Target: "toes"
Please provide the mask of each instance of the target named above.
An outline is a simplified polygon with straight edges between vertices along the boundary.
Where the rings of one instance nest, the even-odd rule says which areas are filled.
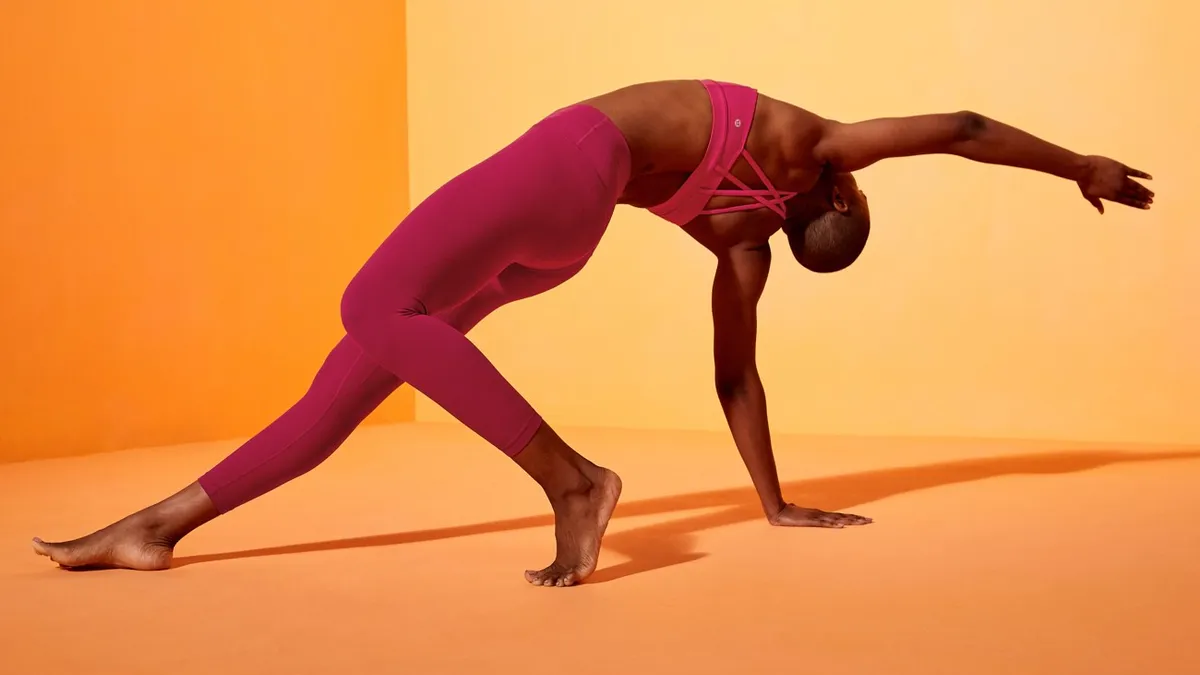
[[[539,571],[526,570],[525,574],[525,578],[531,585],[549,587],[566,587],[575,585],[578,581],[578,575],[573,571],[565,572],[553,566]]]
[[[530,570],[525,571],[525,577],[528,582],[535,586],[546,586],[553,585],[553,577],[550,568],[536,571]]]
[[[39,555],[50,558],[53,562],[61,564],[66,555],[66,551],[61,543],[56,543],[46,542],[36,537],[33,541],[34,552]]]

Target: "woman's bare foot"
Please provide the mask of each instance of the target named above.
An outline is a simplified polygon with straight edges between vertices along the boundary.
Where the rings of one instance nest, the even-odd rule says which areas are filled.
[[[622,484],[618,475],[612,471],[597,467],[586,488],[551,501],[555,516],[556,557],[553,563],[542,570],[525,572],[525,577],[532,585],[565,587],[580,583],[595,571],[603,536],[621,493]]]
[[[89,569],[120,568],[146,571],[168,569],[171,563],[174,543],[160,537],[148,523],[141,522],[136,514],[85,537],[61,543],[47,543],[36,537],[33,541],[33,547],[36,553],[45,556],[66,569]]]
[[[38,538],[33,539],[33,550],[67,569],[107,569],[118,568],[147,571],[168,569],[171,564],[174,547],[183,536],[219,514],[199,484],[194,483],[177,494],[155,505],[142,510],[90,535],[66,542],[50,543]]]

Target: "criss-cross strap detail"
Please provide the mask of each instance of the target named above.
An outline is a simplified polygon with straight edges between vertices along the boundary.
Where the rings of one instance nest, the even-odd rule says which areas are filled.
[[[701,210],[700,215],[708,215],[753,210],[764,207],[770,209],[782,218],[786,218],[786,202],[799,193],[793,192],[781,192],[775,188],[764,172],[747,150],[742,149],[741,156],[753,170],[764,185],[764,189],[752,189],[728,170],[718,169],[723,176],[739,189],[715,189],[708,192],[712,196],[748,197],[755,202],[714,209]]]

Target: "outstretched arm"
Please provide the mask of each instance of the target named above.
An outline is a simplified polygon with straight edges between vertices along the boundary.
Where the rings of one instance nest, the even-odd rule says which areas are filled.
[[[870,519],[850,514],[824,512],[818,509],[798,507],[784,502],[774,459],[768,422],[765,392],[756,367],[756,306],[765,286],[770,263],[770,248],[765,244],[756,245],[740,244],[728,249],[716,249],[718,264],[713,287],[712,306],[714,325],[714,356],[717,393],[737,447],[750,475],[768,521],[777,526],[838,528],[869,523]]]
[[[1102,199],[1137,208],[1148,209],[1155,195],[1132,178],[1150,179],[1149,175],[1108,158],[1081,155],[1043,140],[1019,129],[972,112],[960,112],[896,118],[884,118],[848,124],[831,121],[824,122],[820,139],[814,148],[816,159],[839,171],[854,171],[884,159],[928,154],[949,154],[980,162],[1033,170],[1077,182],[1085,198],[1103,214]]]

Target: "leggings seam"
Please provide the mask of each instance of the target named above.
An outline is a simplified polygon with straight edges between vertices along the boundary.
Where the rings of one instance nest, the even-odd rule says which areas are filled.
[[[360,345],[354,343],[359,352],[355,359],[337,387],[329,401],[321,412],[312,419],[314,420],[289,442],[279,447],[276,451],[265,457],[248,469],[216,488],[215,492],[220,492],[228,489],[245,479],[248,475],[292,448],[301,440],[315,429],[317,425],[330,411],[344,390],[352,372],[359,365],[366,354]],[[206,490],[210,497],[215,503],[214,494]],[[223,514],[228,511],[218,506],[218,510]]]

